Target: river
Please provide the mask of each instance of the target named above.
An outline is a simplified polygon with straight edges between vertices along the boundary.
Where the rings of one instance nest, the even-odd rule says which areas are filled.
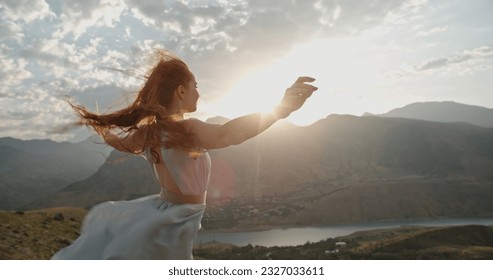
[[[426,226],[430,227],[441,226],[445,226],[468,225],[472,224],[481,225],[493,225],[493,218],[471,218],[467,219],[446,219],[424,220],[393,222],[379,222],[362,224],[342,225],[315,227],[289,228],[283,229],[275,229],[260,231],[239,232],[229,233],[208,231],[199,233],[194,243],[203,243],[213,241],[228,243],[239,246],[245,246],[249,244],[271,247],[272,246],[293,246],[305,244],[307,242],[315,242],[331,238],[348,235],[358,231],[362,231],[389,228],[394,228],[404,226]]]

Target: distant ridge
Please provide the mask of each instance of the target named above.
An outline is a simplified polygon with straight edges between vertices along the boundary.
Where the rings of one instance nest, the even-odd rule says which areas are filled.
[[[398,109],[391,110],[387,113],[379,115],[385,117],[394,117],[414,119],[441,122],[464,122],[483,127],[493,127],[493,109],[491,109],[479,106],[469,105],[462,104],[450,101],[445,101],[441,102],[431,102],[413,103]]]
[[[79,180],[85,179],[96,171],[104,162],[108,154],[108,149],[101,145],[88,140],[79,143],[61,142],[56,142],[49,140],[21,140],[10,137],[0,138],[0,209],[7,210],[16,210],[23,205],[64,188],[69,184]]]

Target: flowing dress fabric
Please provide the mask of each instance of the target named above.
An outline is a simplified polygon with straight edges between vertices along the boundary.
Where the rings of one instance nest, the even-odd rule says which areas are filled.
[[[80,236],[70,245],[57,252],[51,259],[134,259],[193,259],[192,252],[192,247],[198,231],[201,227],[201,221],[206,205],[202,204],[174,204],[164,200],[162,195],[156,194],[129,201],[111,201],[102,203],[95,206],[88,213],[83,222]],[[206,190],[210,173],[206,172],[207,180],[203,180],[206,184]],[[206,154],[204,160],[210,163],[210,157]],[[200,160],[195,162],[200,165]]]

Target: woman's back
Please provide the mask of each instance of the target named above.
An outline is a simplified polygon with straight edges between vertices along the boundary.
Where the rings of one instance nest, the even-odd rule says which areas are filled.
[[[159,184],[161,188],[161,194],[168,192],[176,194],[182,194],[186,196],[202,196],[206,194],[209,182],[211,169],[211,160],[209,154],[206,152],[195,158],[190,157],[188,153],[184,151],[176,149],[168,149],[162,148],[160,149],[149,149],[147,153],[147,157],[153,168],[153,172],[156,180]],[[158,156],[158,164],[151,161],[153,154]]]

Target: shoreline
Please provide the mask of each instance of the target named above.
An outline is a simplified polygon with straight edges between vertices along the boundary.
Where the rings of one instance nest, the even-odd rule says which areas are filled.
[[[194,242],[196,244],[204,244],[212,241],[229,244],[241,247],[249,244],[257,246],[271,247],[278,246],[296,246],[331,239],[349,237],[354,234],[376,232],[380,231],[419,228],[449,228],[465,226],[477,225],[489,227],[493,227],[493,218],[477,217],[472,218],[457,218],[435,219],[417,219],[398,222],[396,221],[386,221],[361,223],[343,224],[326,226],[292,227],[262,227],[248,228],[246,231],[239,228],[223,230],[210,230],[199,232]]]
[[[269,225],[253,226],[249,227],[241,226],[231,228],[213,229],[200,229],[199,233],[204,234],[231,234],[240,233],[263,232],[275,230],[303,229],[314,228],[330,228],[373,227],[377,226],[382,228],[386,228],[385,226],[391,227],[408,226],[413,226],[412,223],[425,223],[456,222],[471,220],[491,220],[491,224],[493,225],[493,215],[484,215],[486,216],[464,217],[447,217],[425,218],[419,218],[403,220],[397,220],[393,219],[372,221],[351,223],[321,224],[306,225],[292,224]],[[418,226],[422,226],[426,227],[426,225],[415,225]],[[442,225],[445,226],[453,226],[451,225]],[[440,225],[432,225],[436,227]],[[394,225],[396,224],[403,224],[401,225]]]

